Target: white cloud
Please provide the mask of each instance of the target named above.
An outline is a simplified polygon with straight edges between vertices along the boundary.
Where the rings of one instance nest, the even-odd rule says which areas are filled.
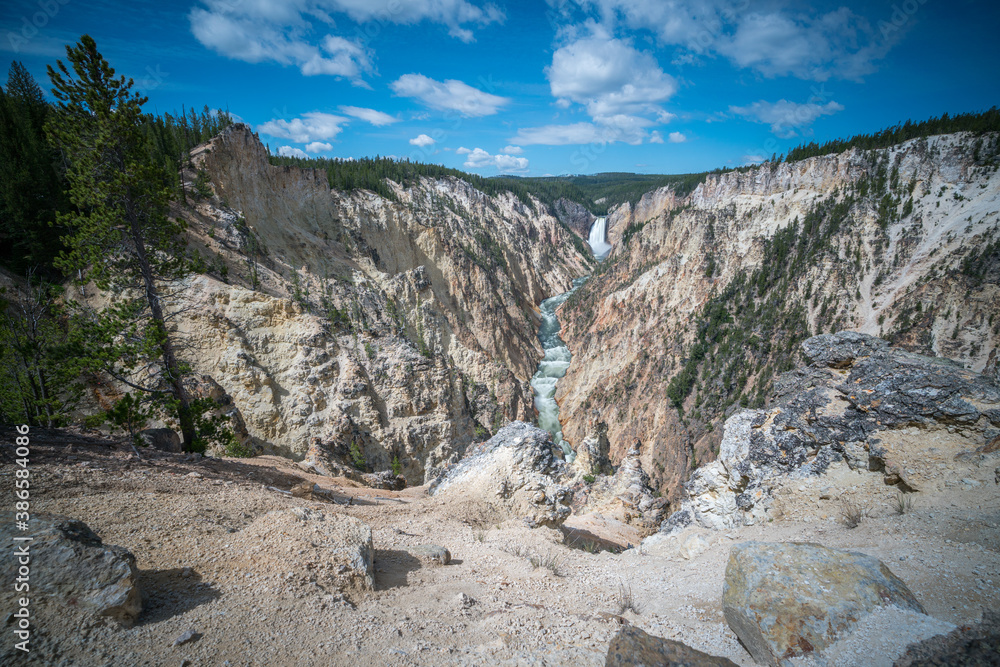
[[[291,0],[277,2],[266,0],[203,0],[188,13],[192,33],[202,45],[227,57],[252,63],[271,62],[298,67],[304,75],[325,75],[343,76],[363,86],[363,75],[374,73],[371,54],[359,39],[355,41],[329,32],[338,26],[334,15],[342,14],[359,23],[374,22],[412,25],[426,21],[446,26],[450,35],[466,42],[475,40],[470,26],[484,26],[505,21],[504,13],[491,3],[480,7],[463,0]],[[321,40],[313,35],[323,35]]]
[[[508,145],[503,148],[501,152],[506,154],[515,155],[521,155],[524,151],[522,147],[515,145]]]
[[[674,131],[676,132],[671,132],[668,136],[669,141],[672,143],[683,143],[687,141],[687,137],[683,133]]]
[[[649,143],[659,144],[663,144],[664,142],[662,135],[659,131],[653,131],[650,136]]]
[[[375,126],[379,127],[392,124],[399,121],[399,119],[386,113],[373,109],[341,105],[339,108],[341,112],[349,116],[363,120]]]
[[[761,100],[745,107],[729,106],[730,112],[743,116],[758,122],[770,124],[772,132],[783,138],[797,137],[797,129],[808,127],[814,121],[821,116],[833,114],[845,108],[841,105],[833,101],[823,105],[813,102],[801,104],[792,102],[783,99],[773,103]]]
[[[672,96],[677,90],[677,82],[662,70],[652,55],[635,49],[629,43],[609,36],[601,29],[595,28],[595,34],[572,42],[556,50],[551,64],[546,70],[552,94],[566,106],[566,100],[584,105],[591,116],[662,112],[658,105]]]
[[[303,143],[333,139],[342,129],[341,125],[349,121],[345,117],[319,112],[310,112],[291,120],[273,119],[257,127],[259,132],[278,138],[284,138],[299,143]]]
[[[277,153],[280,156],[304,158],[308,157],[305,151],[295,147],[285,145],[278,148]]]
[[[463,147],[459,147],[456,151],[457,154],[468,154],[472,152],[470,149]]]
[[[434,144],[435,140],[431,137],[426,134],[421,134],[414,138],[409,140],[409,143],[412,145],[423,147],[429,146]]]
[[[647,118],[622,114],[611,116],[596,116],[593,122],[584,122],[562,125],[555,124],[537,127],[523,128],[510,140],[516,145],[554,145],[599,144],[622,142],[637,146],[647,140],[656,143],[657,133],[649,133],[646,129],[654,123]]]
[[[459,152],[465,152],[468,156],[464,164],[465,168],[483,168],[492,167],[505,172],[514,172],[527,170],[529,162],[526,158],[503,154],[493,155],[478,147],[470,151],[467,149],[459,149]]]
[[[802,5],[780,0],[768,3],[750,3],[746,0],[576,0],[577,4],[600,20],[608,31],[622,25],[632,31],[647,30],[653,33],[661,44],[680,47],[673,63],[682,66],[701,60],[701,56],[723,55],[738,67],[752,69],[765,76],[772,77],[790,75],[798,78],[824,81],[830,78],[857,80],[875,70],[877,61],[884,57],[900,35],[893,34],[891,39],[881,39],[868,20],[843,6],[828,12],[805,9]]]
[[[265,3],[231,3],[213,0],[207,3],[208,10],[197,7],[191,10],[189,18],[193,35],[204,46],[232,59],[255,63],[270,61],[298,67],[304,76],[324,74],[344,77],[360,83],[363,75],[374,71],[370,55],[361,44],[328,34],[318,45],[306,41],[301,37],[305,21],[291,5],[287,7],[291,13],[283,12],[277,7],[271,7],[274,11],[266,11]]]
[[[389,85],[398,96],[415,98],[427,107],[445,111],[456,111],[467,117],[478,117],[496,114],[501,107],[509,103],[509,99],[481,91],[458,80],[451,79],[443,81],[437,81],[421,74],[411,73],[402,76]]]
[[[310,153],[317,153],[331,151],[333,148],[332,144],[316,141],[310,143],[306,145],[305,150]]]

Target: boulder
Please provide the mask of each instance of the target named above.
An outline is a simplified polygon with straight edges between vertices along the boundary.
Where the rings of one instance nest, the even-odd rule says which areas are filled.
[[[439,565],[447,565],[451,560],[451,556],[450,552],[447,548],[437,545],[419,545],[414,547],[410,547],[405,550],[423,563]]]
[[[557,481],[568,474],[568,466],[557,456],[549,433],[526,423],[514,421],[502,428],[495,436],[471,450],[461,461],[447,468],[428,487],[429,494],[459,497],[466,500],[480,500],[501,508],[514,517],[522,518],[531,527],[544,526],[559,527],[572,512],[568,504],[570,490]]]
[[[357,598],[374,589],[372,530],[368,525],[353,517],[301,507],[294,507],[270,512],[260,517],[247,526],[232,543],[232,553],[238,554],[243,568],[261,574],[288,577],[290,585],[315,584],[330,594],[340,593]]]
[[[735,663],[726,658],[718,657],[696,650],[680,642],[651,635],[634,626],[626,625],[611,639],[605,663],[606,667],[642,667],[647,666],[668,667],[737,667]]]
[[[859,620],[877,607],[891,605],[922,614],[924,609],[905,585],[877,558],[858,553],[831,549],[812,543],[772,543],[748,542],[735,545],[730,552],[723,591],[723,609],[727,622],[757,662],[776,666],[791,658],[822,651],[852,630]]]
[[[661,531],[674,531],[689,518],[707,528],[724,529],[761,522],[769,508],[774,480],[778,477],[823,475],[831,464],[844,461],[851,467],[882,473],[885,482],[907,492],[919,490],[904,470],[881,443],[880,435],[888,430],[919,426],[958,426],[984,435],[1000,425],[1000,388],[991,378],[963,369],[952,362],[890,348],[886,341],[850,331],[812,337],[801,344],[812,365],[782,374],[775,383],[775,404],[768,409],[743,410],[727,418],[717,460],[695,470],[685,485],[680,511],[685,515],[661,524]]]
[[[174,430],[167,428],[155,428],[142,430],[137,434],[140,442],[146,446],[159,451],[174,453],[182,453],[183,449],[180,437]]]
[[[73,605],[98,615],[112,618],[127,627],[132,625],[142,608],[142,598],[138,582],[138,572],[134,555],[124,547],[107,545],[83,522],[63,516],[43,514],[33,514],[27,531],[16,530],[14,514],[0,515],[0,543],[6,555],[0,568],[4,581],[15,582],[20,564],[14,556],[16,550],[26,547],[30,558],[30,584],[33,598],[51,599],[64,606]],[[15,542],[15,537],[34,537],[30,542]]]

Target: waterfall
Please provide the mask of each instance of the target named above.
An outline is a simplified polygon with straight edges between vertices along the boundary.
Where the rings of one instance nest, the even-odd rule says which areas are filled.
[[[603,260],[610,251],[612,246],[606,242],[606,217],[598,217],[595,221],[591,228],[588,241],[593,253],[597,259]]]

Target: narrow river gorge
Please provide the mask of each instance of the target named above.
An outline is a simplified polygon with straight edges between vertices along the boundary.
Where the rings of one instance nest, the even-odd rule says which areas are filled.
[[[544,355],[531,382],[534,393],[534,404],[537,411],[539,427],[552,434],[554,444],[561,447],[568,462],[575,460],[575,453],[570,445],[563,439],[558,404],[555,397],[558,380],[565,376],[572,360],[572,354],[560,336],[561,324],[558,319],[557,310],[590,276],[574,279],[572,289],[556,296],[543,300],[540,305],[541,322],[538,335],[544,351]],[[606,238],[606,218],[600,217],[595,220],[590,231],[588,242],[596,258],[601,262],[612,249]]]

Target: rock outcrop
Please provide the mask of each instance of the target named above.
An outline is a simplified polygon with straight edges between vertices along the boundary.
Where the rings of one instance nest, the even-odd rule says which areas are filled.
[[[730,552],[723,592],[723,609],[727,622],[757,662],[777,667],[790,658],[822,652],[853,628],[860,619],[877,607],[891,605],[922,614],[924,609],[903,582],[876,558],[862,554],[831,549],[812,543],[792,543],[776,544],[749,542],[735,545]]]
[[[784,374],[776,382],[776,404],[768,409],[740,411],[727,420],[717,460],[696,470],[687,484],[681,508],[661,529],[673,532],[692,522],[718,529],[759,522],[768,511],[773,483],[781,477],[822,475],[832,463],[844,462],[852,468],[881,473],[887,482],[908,493],[919,486],[907,476],[905,462],[916,454],[893,444],[893,436],[903,428],[941,428],[962,430],[983,440],[1000,425],[1000,388],[991,380],[946,360],[930,358],[891,348],[886,341],[854,331],[812,337],[803,343],[804,354],[813,364]]]
[[[979,372],[1000,342],[1000,232],[996,218],[1000,173],[987,164],[1000,149],[997,135],[954,134],[918,139],[883,150],[847,152],[709,176],[689,194],[680,198],[669,187],[645,194],[635,205],[622,205],[608,215],[609,237],[616,247],[600,269],[560,311],[561,335],[573,354],[573,362],[557,390],[564,437],[576,448],[589,433],[589,420],[595,409],[607,423],[613,461],[619,461],[635,437],[644,443],[643,464],[658,488],[674,501],[690,471],[715,457],[724,420],[741,407],[761,407],[771,395],[775,375],[802,362],[798,343],[815,333],[849,329],[879,336],[908,351],[953,359]]]
[[[523,422],[511,422],[488,441],[475,447],[458,463],[448,468],[429,487],[429,493],[482,501],[502,508],[512,517],[522,519],[531,527],[544,526],[557,527],[565,521],[571,511],[568,502],[571,491],[559,481],[568,473],[567,464],[557,455],[549,433]]]
[[[633,526],[644,537],[659,530],[668,506],[668,501],[658,495],[651,485],[649,476],[643,469],[641,461],[641,445],[637,440],[624,457],[615,471],[611,475],[600,474],[586,490],[584,500],[578,504],[576,511],[581,514],[598,513],[605,517]]]
[[[668,667],[737,667],[735,663],[726,658],[713,656],[690,647],[680,642],[651,635],[632,625],[625,625],[611,640],[605,662],[606,667],[643,667],[647,666]]]
[[[153,429],[145,429],[136,434],[143,445],[159,451],[174,453],[182,453],[183,449],[180,436],[173,429],[167,428],[157,428]]]
[[[49,599],[62,606],[72,605],[100,616],[109,617],[128,627],[132,625],[142,610],[142,601],[135,556],[125,547],[102,544],[102,539],[81,521],[62,516],[43,514],[32,514],[29,531],[17,531],[13,513],[0,515],[0,542],[6,554],[0,569],[5,581],[14,582],[18,576],[19,560],[15,555],[17,549],[26,548],[30,559],[30,600]],[[15,537],[33,537],[29,542],[15,542]]]

